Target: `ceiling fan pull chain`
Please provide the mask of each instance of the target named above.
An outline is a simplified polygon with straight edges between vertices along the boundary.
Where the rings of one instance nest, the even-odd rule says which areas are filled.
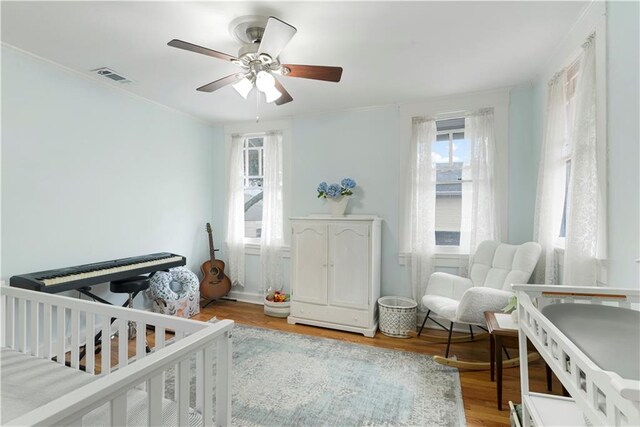
[[[256,90],[256,123],[259,123],[259,105],[260,95],[260,91]]]

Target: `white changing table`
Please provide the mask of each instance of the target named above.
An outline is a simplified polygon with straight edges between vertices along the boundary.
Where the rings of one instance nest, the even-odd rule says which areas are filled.
[[[607,370],[596,364],[588,354],[597,354],[587,347],[585,342],[573,343],[560,329],[543,314],[544,307],[554,303],[581,303],[607,305],[627,309],[640,301],[640,291],[628,289],[536,285],[513,285],[518,297],[519,329],[519,345],[521,353],[527,349],[527,340],[531,341],[569,393],[571,398],[531,392],[529,388],[528,365],[526,358],[521,361],[522,421],[524,426],[585,426],[588,421],[591,425],[630,426],[640,425],[640,380],[621,377],[610,365]],[[578,345],[585,346],[584,352]],[[612,334],[617,333],[612,326]],[[611,348],[613,354],[617,348]]]

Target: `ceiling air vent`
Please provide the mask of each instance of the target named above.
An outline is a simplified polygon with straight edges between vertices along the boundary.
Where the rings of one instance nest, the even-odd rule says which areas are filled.
[[[100,76],[111,80],[118,83],[129,83],[132,81],[127,78],[106,67],[90,70]]]

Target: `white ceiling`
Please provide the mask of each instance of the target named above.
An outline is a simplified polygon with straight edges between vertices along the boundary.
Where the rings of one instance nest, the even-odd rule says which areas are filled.
[[[169,40],[177,38],[234,55],[240,47],[229,32],[229,23],[238,16],[254,14],[275,16],[298,28],[298,32],[279,58],[285,63],[342,66],[344,70],[341,82],[337,84],[296,78],[282,78],[282,82],[293,97],[293,102],[280,106],[260,104],[260,116],[265,119],[419,100],[429,97],[512,86],[531,81],[543,67],[553,51],[577,19],[586,2],[213,2],[11,2],[2,1],[1,37],[4,42],[88,75],[90,70],[107,66],[135,82],[119,86],[143,97],[212,122],[226,122],[253,119],[256,114],[255,98],[245,101],[229,86],[212,93],[196,92],[195,88],[237,71],[234,64],[166,46]]]

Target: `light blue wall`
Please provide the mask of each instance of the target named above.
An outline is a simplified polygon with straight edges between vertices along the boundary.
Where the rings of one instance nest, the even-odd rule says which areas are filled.
[[[223,231],[225,227],[226,213],[226,204],[225,199],[227,190],[226,185],[227,179],[226,174],[228,161],[224,144],[224,126],[217,126],[212,129],[212,156],[211,160],[212,172],[212,177],[209,186],[212,191],[206,195],[211,197],[213,205],[211,224],[213,231],[215,247],[223,253],[224,249],[223,240],[224,238]]]
[[[99,84],[15,51],[3,48],[2,139],[2,278],[24,272],[164,250],[185,254],[193,271],[208,257],[204,222],[211,221],[220,255],[224,258],[225,203],[227,166],[223,127],[206,124],[105,85]],[[382,294],[411,295],[406,269],[399,264],[399,181],[406,168],[400,163],[400,114],[396,105],[360,110],[293,118],[292,189],[292,210],[285,214],[295,216],[329,212],[323,201],[316,198],[315,188],[320,181],[337,182],[347,175],[359,181],[356,196],[351,200],[348,213],[375,214],[383,218],[382,253]],[[528,162],[536,150],[531,137],[534,90],[528,86],[513,90],[510,105],[509,181],[509,240],[519,242],[531,239],[536,166]],[[247,258],[248,289],[254,293],[259,287],[259,257],[250,254]]]
[[[609,2],[607,17],[608,45],[608,130],[609,178],[609,283],[613,286],[640,288],[639,268],[635,260],[640,258],[640,134],[638,122],[640,115],[639,101],[640,93],[639,77],[640,73],[639,59],[640,51],[640,2]]]
[[[384,107],[366,110],[346,112],[294,119],[293,124],[293,192],[292,215],[299,216],[315,213],[328,213],[329,209],[323,200],[317,199],[316,186],[322,181],[337,183],[344,177],[350,177],[356,180],[358,186],[346,212],[353,214],[374,214],[383,218],[382,235],[382,294],[410,295],[403,268],[398,264],[399,241],[398,234],[399,178],[400,174],[399,145],[399,115],[397,107]]]
[[[509,122],[509,180],[508,203],[509,214],[508,219],[508,242],[518,244],[533,240],[533,229],[537,168],[537,162],[533,160],[536,154],[535,147],[533,143],[534,138],[533,131],[534,121],[533,106],[534,88],[530,85],[512,89],[510,93]]]
[[[222,163],[213,155],[223,143],[219,130],[187,116],[133,96],[113,87],[101,84],[25,54],[2,47],[2,278],[6,280],[11,275],[154,252],[167,251],[185,255],[194,270],[207,256],[207,242],[203,224],[221,211],[220,205],[212,203],[211,193],[215,164],[219,169]]]
[[[382,237],[382,295],[411,296],[407,269],[399,262],[399,246],[400,178],[406,171],[406,165],[401,164],[400,133],[400,112],[396,105],[361,110],[330,113],[293,119],[293,157],[292,211],[284,215],[297,216],[329,212],[329,208],[322,199],[317,199],[316,187],[320,181],[338,182],[345,177],[352,177],[359,183],[354,196],[349,203],[347,214],[374,214],[383,218]],[[510,161],[517,162],[516,166],[510,168],[509,178],[517,184],[510,186],[509,197],[513,196],[517,200],[509,205],[509,240],[516,242],[532,239],[533,206],[535,202],[535,177],[537,173],[536,165],[527,164],[535,151],[531,143],[533,90],[529,87],[514,89],[510,104],[509,145]],[[259,290],[259,258],[254,255],[247,255],[247,298]],[[216,198],[216,205],[225,199],[222,194]],[[289,262],[285,259],[285,268],[289,268]],[[452,272],[456,269],[438,268]],[[242,298],[242,294],[235,295]]]

